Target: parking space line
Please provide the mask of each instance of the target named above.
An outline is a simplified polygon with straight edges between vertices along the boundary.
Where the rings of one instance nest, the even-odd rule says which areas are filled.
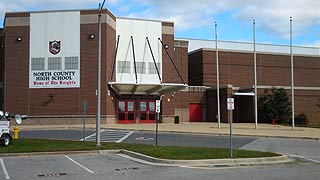
[[[76,161],[71,158],[67,156],[65,156],[65,157],[80,167],[84,169],[90,173],[92,174],[95,173],[91,170],[82,165]]]
[[[5,175],[6,180],[7,179],[11,179],[10,178],[7,171],[6,167],[5,167],[3,159],[0,159],[0,161],[3,171]]]
[[[128,138],[128,137],[134,133],[134,131],[130,131],[129,133],[119,140],[115,142],[118,143],[120,143],[124,140]]]

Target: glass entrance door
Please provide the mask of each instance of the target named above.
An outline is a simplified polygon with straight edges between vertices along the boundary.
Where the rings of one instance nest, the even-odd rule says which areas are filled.
[[[155,101],[153,100],[142,100],[144,101],[140,101],[139,106],[140,104],[140,122],[143,123],[155,123],[156,121],[155,103]]]
[[[135,123],[135,114],[134,101],[126,100],[119,100],[118,103],[118,123]]]

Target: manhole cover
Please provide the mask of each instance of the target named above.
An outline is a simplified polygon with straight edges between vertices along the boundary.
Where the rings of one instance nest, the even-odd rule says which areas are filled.
[[[46,174],[39,174],[38,177],[57,177],[66,175],[66,173],[50,173]]]

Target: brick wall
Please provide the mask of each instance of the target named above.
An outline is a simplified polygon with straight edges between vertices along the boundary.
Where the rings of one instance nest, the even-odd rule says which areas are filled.
[[[252,88],[254,83],[253,54],[249,53],[219,51],[220,86],[225,86],[229,84],[233,85],[233,87]],[[291,81],[290,55],[257,54],[257,83],[261,86],[285,86],[290,87]],[[199,50],[189,55],[189,85],[203,85],[215,88],[216,86],[216,58],[214,50]],[[320,87],[320,79],[315,75],[320,73],[320,57],[302,56],[294,56],[294,64],[295,86],[304,87]],[[319,108],[320,100],[319,91],[301,90],[295,90],[295,106],[296,116],[297,116],[303,113],[307,116],[310,124],[320,124],[320,106]],[[240,122],[253,122],[253,101],[250,99],[238,98],[241,104],[245,104],[248,106],[241,105],[241,109],[236,112],[239,116],[234,120]],[[216,95],[214,91],[207,94],[208,98],[208,112],[216,112]],[[221,110],[224,111],[225,107],[223,103],[226,101],[226,97],[221,97]],[[201,67],[202,62],[203,70],[203,75],[201,78],[201,72],[196,68],[191,68],[190,65],[193,67]],[[208,113],[208,120],[215,119],[214,115]],[[263,90],[259,90],[259,95],[263,95]],[[225,116],[225,113],[223,112],[221,116]],[[288,95],[292,92],[288,90]],[[242,118],[246,120],[240,120],[239,118]]]
[[[96,115],[96,98],[97,76],[98,44],[98,24],[94,22],[80,25],[80,73],[80,88],[38,89],[29,89],[29,38],[30,40],[29,26],[11,26],[5,27],[6,32],[5,47],[6,56],[5,57],[5,109],[13,113],[27,114],[30,116],[41,117],[76,116],[81,117],[82,113],[82,103],[85,99],[88,103],[87,115]],[[107,86],[111,73],[111,67],[114,59],[115,39],[115,29],[108,24],[102,23],[102,61],[101,110],[101,114],[106,115],[107,111],[109,115],[115,116],[115,110],[114,103],[110,95],[108,96]],[[5,18],[25,16],[29,15],[25,13],[9,13]],[[92,14],[96,14],[96,11],[81,11],[81,15]],[[115,21],[115,17],[109,12],[105,11],[104,13],[108,13],[111,18]],[[19,36],[23,38],[19,43],[15,38]],[[96,38],[90,39],[89,34],[94,34]],[[49,96],[50,93],[54,94],[52,100]]]
[[[5,28],[5,54],[4,91],[4,110],[12,113],[16,113],[27,114],[29,106],[28,103],[30,97],[29,94],[28,84],[29,80],[29,26],[20,26],[18,27],[12,26]],[[15,39],[19,36],[22,36],[22,41],[18,41]]]
[[[197,51],[197,52],[190,54],[189,53],[188,68],[188,79],[189,85],[198,86],[200,86],[204,84],[203,79],[204,81],[203,74],[204,74],[203,69],[203,64],[204,66],[203,59],[203,52],[201,51]]]

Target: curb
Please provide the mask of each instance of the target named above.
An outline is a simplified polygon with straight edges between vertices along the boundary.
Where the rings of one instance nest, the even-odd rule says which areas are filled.
[[[91,150],[89,151],[65,151],[47,152],[40,152],[22,153],[8,153],[0,154],[1,157],[23,157],[40,156],[44,156],[49,155],[47,156],[53,155],[57,155],[74,154],[98,154],[103,155],[118,154],[122,151],[120,150]]]
[[[293,162],[295,159],[289,159],[287,155],[283,155],[275,157],[255,158],[247,158],[225,159],[213,159],[191,160],[175,160],[155,158],[150,156],[130,151],[126,150],[95,150],[91,151],[70,151],[48,152],[44,152],[22,153],[11,153],[1,154],[2,157],[21,157],[44,156],[64,155],[69,154],[93,154],[108,155],[117,154],[122,155],[122,157],[130,159],[137,162],[150,165],[165,166],[175,166],[182,167],[186,166],[191,167],[207,166],[224,165],[234,165],[253,164],[257,165],[261,164],[265,165],[270,164],[276,164]]]
[[[235,133],[232,135],[239,136],[253,137],[268,138],[283,138],[292,139],[311,140],[320,141],[320,138],[318,137],[299,136],[301,137],[293,136],[287,136],[267,135],[259,135],[243,134]],[[44,124],[44,127],[31,127],[21,128],[22,131],[42,130],[62,130],[75,129],[77,130],[82,128],[80,127],[71,125],[67,125],[64,127],[58,126],[60,127],[46,127]],[[163,130],[158,132],[164,133],[168,133],[187,134],[204,135],[223,136],[227,136],[230,134],[226,133],[213,132],[209,133],[197,132],[186,132],[171,130]],[[117,130],[123,130],[140,131],[153,132],[153,130],[147,129],[143,130],[145,129],[126,128],[118,128],[112,127],[106,129]],[[86,129],[95,129],[90,127],[89,127]]]
[[[238,164],[271,164],[288,163],[294,161],[291,159],[289,159],[287,155],[283,155],[275,157],[253,158],[246,158],[224,159],[214,159],[192,160],[173,160],[156,158],[142,154],[126,150],[122,150],[119,152],[130,157],[146,161],[146,163],[157,164],[167,165],[172,166],[172,165],[179,166],[183,165],[184,166],[190,166],[211,165],[220,165],[233,164],[231,165]]]
[[[23,153],[8,153],[0,154],[2,158],[3,157],[13,157],[17,156],[24,157],[22,156],[26,157],[37,156],[54,155],[69,154],[99,154],[99,150],[92,150],[90,151],[64,151],[48,152],[39,152]]]
[[[245,134],[233,133],[234,136],[252,137],[263,138],[275,138],[290,139],[294,139],[309,140],[320,141],[320,138],[312,137],[302,137],[284,136],[279,136],[273,135],[275,136],[269,135],[255,135]],[[162,130],[163,131],[159,131],[159,133],[165,133],[182,134],[191,134],[195,135],[220,136],[228,136],[231,134],[225,133],[213,133],[215,132],[209,133],[189,132],[176,131],[170,130],[170,131]],[[154,132],[154,130],[147,130],[133,129],[127,128],[129,129],[113,128],[109,128],[107,129],[118,130],[136,131],[144,132],[142,131],[149,132]]]

